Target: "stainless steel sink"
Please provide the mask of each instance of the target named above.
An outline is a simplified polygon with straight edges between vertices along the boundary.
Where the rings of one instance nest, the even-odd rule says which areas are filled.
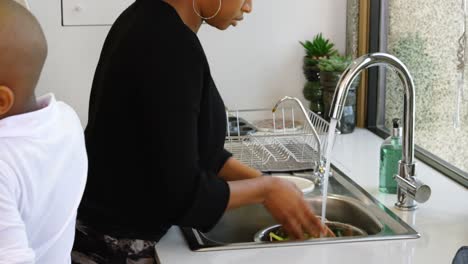
[[[232,210],[226,213],[215,227],[209,233],[203,233],[191,228],[182,228],[182,232],[191,249],[197,251],[204,251],[266,247],[289,246],[309,244],[338,243],[365,241],[418,238],[419,234],[413,229],[349,178],[333,167],[334,176],[329,179],[329,195],[327,201],[327,209],[326,218],[331,221],[335,221],[353,225],[367,232],[368,236],[332,238],[325,238],[301,241],[276,242],[272,243],[264,242],[254,242],[254,236],[258,231],[270,226],[278,224],[262,205],[254,205]],[[306,199],[315,213],[320,214],[322,205],[321,190],[317,187],[313,192],[307,195]]]
[[[334,195],[329,195],[327,201],[326,219],[333,221],[350,224],[365,231],[370,235],[375,235],[382,231],[384,227],[377,218],[373,216],[371,212],[364,207],[355,199],[349,197]],[[308,200],[311,207],[313,208],[314,212],[320,213],[322,209],[322,197],[318,197],[313,199]]]

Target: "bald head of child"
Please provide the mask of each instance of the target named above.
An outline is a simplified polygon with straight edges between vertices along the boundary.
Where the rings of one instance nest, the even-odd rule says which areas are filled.
[[[29,11],[19,4],[12,0],[0,0],[0,119],[10,116],[37,110],[37,105],[34,91],[40,76],[47,54],[47,43],[43,32],[37,20]]]

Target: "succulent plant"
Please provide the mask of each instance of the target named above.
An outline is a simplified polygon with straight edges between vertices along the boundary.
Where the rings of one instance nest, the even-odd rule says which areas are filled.
[[[349,66],[352,61],[352,59],[350,56],[346,56],[334,55],[329,58],[323,58],[319,59],[318,64],[318,66],[321,71],[330,72],[342,72]]]
[[[299,42],[305,48],[306,52],[306,57],[310,58],[312,60],[316,60],[325,57],[329,57],[338,53],[335,48],[334,50],[334,44],[328,39],[323,38],[322,33],[317,34],[312,41]]]

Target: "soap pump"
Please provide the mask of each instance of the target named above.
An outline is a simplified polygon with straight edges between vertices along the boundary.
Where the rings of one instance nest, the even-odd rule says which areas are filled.
[[[380,173],[379,190],[384,193],[396,194],[397,188],[397,184],[394,177],[398,172],[399,162],[402,158],[402,129],[400,125],[400,119],[396,118],[392,120],[392,126],[393,126],[391,134],[382,144],[380,150]]]

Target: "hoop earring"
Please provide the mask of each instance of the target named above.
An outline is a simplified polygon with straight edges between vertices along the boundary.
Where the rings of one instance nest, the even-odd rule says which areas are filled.
[[[196,4],[195,1],[197,0],[193,0],[193,9],[196,14],[197,15],[204,20],[208,20],[213,18],[217,16],[219,13],[221,9],[222,5],[222,0],[219,0],[219,6],[215,14],[209,17],[204,17],[198,12],[196,8]]]

